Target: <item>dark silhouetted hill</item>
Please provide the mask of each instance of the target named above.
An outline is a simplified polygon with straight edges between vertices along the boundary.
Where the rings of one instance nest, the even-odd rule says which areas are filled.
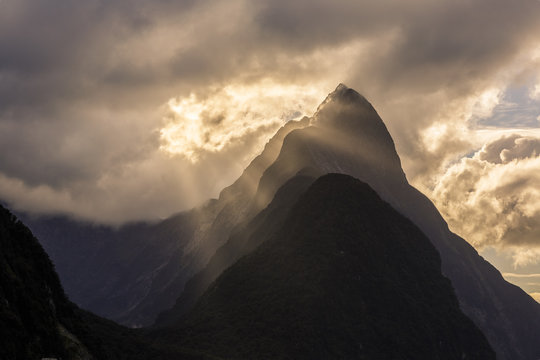
[[[218,249],[205,268],[195,275],[187,282],[181,295],[173,308],[160,314],[156,322],[156,326],[164,326],[174,323],[185,313],[190,310],[197,300],[212,282],[228,267],[241,257],[249,253],[266,240],[274,235],[281,226],[291,208],[316,178],[318,174],[308,169],[304,169],[295,177],[286,182],[277,192],[272,202],[252,220],[246,224],[240,225],[225,244]]]
[[[346,175],[331,174],[319,178],[298,200],[278,230],[256,249],[226,270],[208,289],[189,313],[174,327],[156,331],[154,337],[195,349],[203,349],[210,354],[230,359],[495,359],[495,355],[481,331],[462,313],[450,283],[442,274],[439,254],[424,234],[411,222],[386,203],[366,184]]]
[[[158,348],[154,347],[137,332],[96,316],[80,309],[67,299],[51,261],[29,229],[4,207],[0,206],[0,360],[21,360],[51,358],[74,360],[165,359],[200,359],[196,352],[185,352],[173,346]]]

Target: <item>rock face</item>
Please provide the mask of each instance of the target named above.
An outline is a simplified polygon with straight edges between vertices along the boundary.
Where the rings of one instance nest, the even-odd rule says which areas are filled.
[[[176,325],[160,332],[160,338],[195,349],[204,349],[210,355],[226,358],[247,359],[495,359],[495,355],[482,333],[461,311],[449,281],[441,273],[439,256],[433,245],[415,225],[384,202],[368,185],[346,175],[330,174],[317,179],[294,205],[278,229],[254,251],[242,258],[220,275],[201,297],[193,309]]]

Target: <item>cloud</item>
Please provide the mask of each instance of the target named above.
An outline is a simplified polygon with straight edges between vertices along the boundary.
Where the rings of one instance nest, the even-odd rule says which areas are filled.
[[[497,164],[508,163],[515,160],[521,160],[529,158],[535,158],[540,156],[540,139],[534,138],[521,137],[520,135],[510,135],[512,136],[503,137],[484,146],[478,153],[478,159]]]
[[[445,166],[479,146],[474,137],[476,118],[488,116],[493,106],[511,84],[523,82],[523,78],[538,76],[538,43],[540,4],[534,1],[517,0],[509,7],[507,1],[493,0],[440,2],[431,0],[395,1],[312,1],[182,0],[113,0],[63,1],[4,0],[0,2],[0,114],[0,197],[19,209],[66,213],[98,221],[123,221],[162,216],[190,207],[217,193],[218,189],[233,180],[276,128],[295,113],[309,114],[340,81],[362,92],[380,112],[394,138],[409,179],[422,189],[432,189]],[[199,109],[191,125],[179,106]],[[264,90],[279,89],[283,94],[268,96]]]
[[[537,279],[539,282],[540,280],[540,274],[527,274],[509,273],[505,273],[501,274],[505,277],[512,278],[530,278]],[[540,282],[539,283],[540,285]]]
[[[485,145],[471,157],[464,158],[449,168],[436,185],[431,196],[449,224],[451,228],[477,247],[491,246],[512,248],[515,266],[522,266],[540,261],[540,190],[540,138],[524,137],[520,135],[512,135],[503,137]]]
[[[510,253],[512,254],[513,263],[515,268],[521,267],[525,267],[528,265],[537,265],[540,261],[540,249],[536,248],[524,247],[515,247],[510,249]],[[535,283],[533,284],[540,287],[540,283]]]
[[[268,135],[286,121],[296,119],[312,111],[320,99],[324,94],[318,89],[291,85],[284,86],[267,81],[258,84],[247,86],[230,85],[217,90],[203,99],[198,99],[196,95],[192,93],[189,97],[180,99],[169,99],[168,106],[170,110],[166,117],[166,124],[160,130],[161,145],[160,149],[172,154],[182,155],[193,162],[197,162],[204,153],[223,151],[235,142],[241,142],[246,137],[256,133]]]
[[[524,290],[528,292],[535,300],[539,301],[540,297],[537,295],[540,295],[540,274],[536,273],[515,273],[503,272],[502,274],[505,279],[506,280],[520,287]]]

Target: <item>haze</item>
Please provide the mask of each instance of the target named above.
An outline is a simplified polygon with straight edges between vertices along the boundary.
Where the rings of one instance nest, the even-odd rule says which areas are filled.
[[[341,81],[365,95],[380,113],[394,139],[409,181],[433,199],[453,230],[467,239],[508,277],[534,295],[540,294],[540,20],[540,1],[529,0],[431,1],[426,0],[400,1],[216,1],[120,0],[58,1],[0,0],[0,198],[14,209],[40,214],[65,214],[94,222],[112,224],[161,218],[204,202],[232,182],[279,127],[289,120],[311,115],[326,95]]]

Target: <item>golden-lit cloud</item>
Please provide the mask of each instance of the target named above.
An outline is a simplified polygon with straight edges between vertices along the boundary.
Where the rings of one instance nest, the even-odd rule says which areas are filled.
[[[540,273],[515,273],[503,272],[502,274],[505,279],[510,282],[521,287],[528,292],[530,296],[534,298],[536,301],[540,302]]]
[[[540,84],[536,84],[531,90],[531,95],[530,93],[531,98],[535,99],[536,100],[540,100]]]
[[[235,142],[241,141],[247,134],[258,133],[266,139],[280,126],[290,120],[299,118],[303,116],[310,116],[324,94],[319,88],[308,86],[284,85],[266,81],[250,85],[229,85],[211,92],[203,98],[199,98],[196,94],[192,93],[187,97],[170,99],[167,104],[169,110],[165,120],[165,124],[160,130],[161,144],[160,149],[170,154],[183,156],[193,162],[198,162],[202,154],[222,151]]]
[[[474,101],[472,105],[471,113],[470,118],[485,118],[491,116],[496,105],[498,105],[500,102],[502,94],[502,89],[498,88],[489,88],[481,93]]]
[[[538,264],[540,261],[540,249],[536,248],[522,247],[510,247],[509,251],[512,257],[513,261],[514,267],[518,268],[519,267],[524,267],[530,265]]]
[[[540,284],[540,274],[529,274],[511,273],[502,273],[502,275],[506,278],[517,278],[534,279],[538,281],[538,284]]]
[[[515,0],[510,8],[506,1],[445,2],[430,0],[333,1],[313,0],[254,2],[244,0],[64,1],[4,0],[0,2],[0,134],[0,198],[21,210],[68,213],[89,220],[117,222],[162,217],[202,202],[233,181],[279,125],[297,113],[312,114],[319,102],[342,81],[370,99],[390,129],[410,183],[429,193],[450,166],[516,125],[498,123],[496,130],[481,124],[505,102],[505,94],[514,86],[528,86],[531,100],[538,96],[540,49],[538,43],[540,2]]]
[[[450,167],[440,178],[433,191],[431,197],[453,230],[477,247],[492,246],[500,248],[506,248],[511,251],[515,266],[524,266],[538,262],[540,257],[540,138],[526,137],[519,135],[511,135],[500,138],[485,145],[471,157],[466,157]]]

